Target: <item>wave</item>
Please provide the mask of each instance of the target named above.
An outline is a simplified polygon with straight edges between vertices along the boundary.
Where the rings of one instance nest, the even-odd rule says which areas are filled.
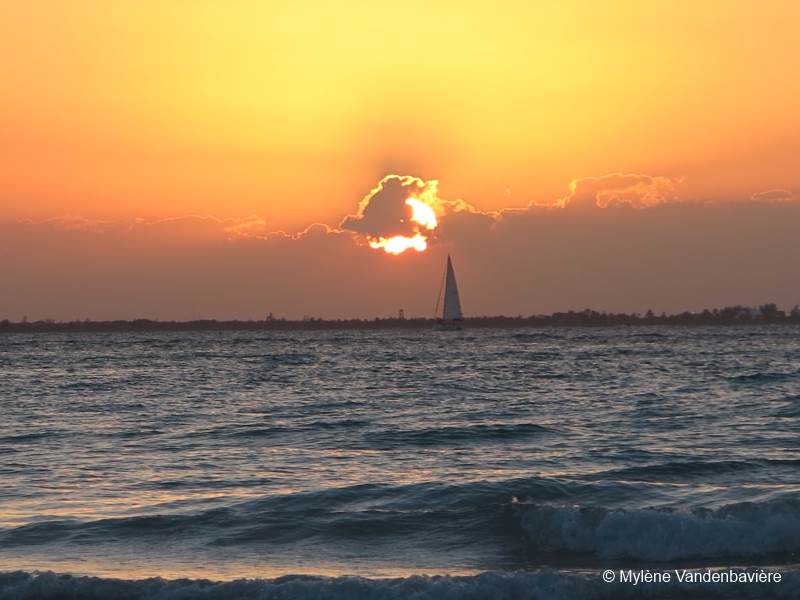
[[[67,435],[64,431],[49,431],[40,431],[28,433],[13,434],[0,437],[0,443],[9,444],[19,444],[36,443],[44,439],[60,437]]]
[[[773,416],[790,418],[800,416],[800,395],[790,395],[783,399],[784,404],[773,413]]]
[[[497,535],[498,529],[520,531],[512,513],[512,495],[551,501],[564,501],[590,485],[549,478],[526,478],[518,480],[475,482],[456,485],[425,483],[395,486],[386,484],[367,484],[263,497],[196,512],[164,512],[86,521],[74,519],[51,520],[0,530],[0,545],[23,546],[78,540],[85,543],[104,543],[119,540],[152,540],[179,532],[184,539],[199,539],[210,545],[257,543],[293,544],[312,539],[333,544],[341,541],[385,538],[389,542],[399,532],[406,536],[437,534],[445,545],[455,536],[480,545],[483,540]]]
[[[318,357],[315,353],[303,352],[285,352],[281,353],[274,353],[270,354],[256,355],[265,365],[296,366],[300,366],[312,364],[318,361]]]
[[[561,358],[563,355],[560,351],[537,350],[533,350],[510,348],[494,353],[494,356],[502,358],[511,358],[519,360],[540,361],[555,361]]]
[[[410,598],[417,600],[552,600],[564,598],[580,598],[586,600],[641,598],[764,598],[796,598],[800,589],[800,574],[795,571],[783,571],[781,583],[765,584],[679,583],[674,576],[671,583],[633,585],[603,582],[599,572],[574,572],[543,569],[535,571],[486,572],[471,576],[437,576],[415,575],[400,578],[374,579],[348,576],[328,577],[293,575],[272,579],[245,579],[223,582],[198,579],[166,579],[156,578],[132,580],[66,575],[49,572],[33,573],[19,571],[0,574],[0,600],[61,600],[65,598],[79,598],[83,600],[103,600],[123,598],[127,600],[228,600],[244,598],[255,600],[406,600]],[[747,569],[732,569],[738,573]]]
[[[727,378],[733,383],[752,384],[760,384],[777,383],[797,378],[800,373],[800,371],[790,372],[771,372],[756,372],[739,375]]]
[[[800,551],[800,503],[795,499],[783,499],[760,503],[737,503],[714,510],[681,511],[666,509],[615,510],[596,507],[571,507],[537,506],[523,507],[521,511],[522,524],[533,545],[540,549],[558,553],[582,554],[602,559],[630,559],[665,562],[690,559],[708,559],[769,557],[786,562],[795,558]]]
[[[132,543],[156,543],[179,536],[186,544],[217,548],[223,546],[269,547],[271,551],[280,552],[312,543],[318,553],[336,553],[343,545],[388,557],[400,546],[410,551],[422,547],[438,552],[447,548],[472,548],[477,557],[502,547],[509,564],[543,565],[555,557],[563,564],[600,564],[607,559],[629,559],[665,562],[700,559],[705,565],[726,558],[767,559],[780,563],[796,561],[800,551],[800,497],[793,493],[756,503],[741,502],[714,509],[676,510],[665,508],[619,509],[587,504],[598,497],[612,498],[614,485],[553,478],[529,478],[517,480],[472,482],[459,485],[419,484],[401,486],[366,484],[318,491],[265,497],[192,512],[162,507],[163,512],[90,521],[74,520],[43,521],[0,530],[0,544],[8,548],[75,542],[83,544]]]
[[[752,460],[709,460],[671,461],[647,465],[610,470],[592,475],[588,479],[605,480],[614,479],[632,481],[646,481],[659,482],[672,481],[679,482],[696,477],[705,477],[713,475],[786,467],[787,468],[800,468],[800,459],[754,459]]]
[[[530,423],[522,423],[514,424],[500,423],[498,424],[480,424],[465,426],[451,426],[415,429],[386,429],[379,432],[369,433],[364,436],[365,440],[381,447],[427,446],[446,445],[469,442],[476,443],[498,441],[508,441],[551,433],[554,431],[547,427]]]
[[[202,438],[220,439],[229,438],[266,438],[296,434],[317,433],[359,428],[368,426],[371,422],[366,419],[334,419],[323,421],[298,422],[292,425],[279,424],[264,426],[231,425],[206,429],[201,429],[182,434],[182,437],[187,439]]]

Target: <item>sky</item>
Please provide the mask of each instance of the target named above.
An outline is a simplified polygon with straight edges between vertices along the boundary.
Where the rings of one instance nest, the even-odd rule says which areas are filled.
[[[677,311],[729,304],[775,301],[788,307],[800,301],[796,235],[800,221],[800,58],[795,39],[800,9],[795,2],[421,2],[152,1],[0,1],[0,318],[261,318],[268,312],[287,317],[389,316],[404,308],[408,315],[431,316],[447,252],[453,255],[466,314],[528,314],[572,309]],[[421,225],[407,199],[417,199],[435,212],[435,227]],[[385,241],[398,236],[418,241],[400,254],[384,252]]]

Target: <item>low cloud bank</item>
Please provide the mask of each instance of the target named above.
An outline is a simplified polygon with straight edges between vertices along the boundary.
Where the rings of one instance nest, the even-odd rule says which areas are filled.
[[[746,200],[696,204],[679,198],[680,179],[636,174],[615,174],[572,181],[567,195],[550,203],[494,212],[483,211],[463,201],[439,199],[436,182],[405,176],[387,176],[365,196],[354,212],[337,225],[314,224],[299,232],[271,231],[268,218],[253,216],[237,219],[197,216],[117,223],[72,218],[0,224],[0,318],[109,319],[142,317],[168,319],[219,318],[263,318],[267,313],[294,318],[306,315],[330,318],[388,316],[403,307],[407,315],[432,315],[446,253],[453,254],[466,314],[528,314],[587,308],[618,311],[675,311],[741,303],[751,305],[772,301],[788,307],[800,301],[800,279],[796,274],[800,248],[795,239],[800,228],[800,205],[789,190],[767,190]],[[410,223],[405,201],[410,194],[432,206],[438,219],[427,250],[391,256],[369,247],[368,237],[412,233],[420,223]]]

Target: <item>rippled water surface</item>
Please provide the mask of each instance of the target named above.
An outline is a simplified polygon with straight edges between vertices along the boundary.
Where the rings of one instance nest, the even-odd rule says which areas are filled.
[[[731,328],[639,328],[430,331],[236,332],[4,335],[0,344],[0,571],[39,569],[123,578],[145,577],[266,578],[287,574],[390,576],[407,585],[414,573],[467,575],[490,571],[506,577],[564,577],[563,585],[577,585],[573,577],[611,566],[776,566],[792,572],[800,546],[800,329],[786,326]]]

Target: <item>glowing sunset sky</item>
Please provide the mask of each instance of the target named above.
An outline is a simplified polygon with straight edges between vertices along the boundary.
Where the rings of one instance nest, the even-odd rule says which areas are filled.
[[[443,253],[453,251],[464,291],[466,313],[533,312],[590,306],[609,310],[682,309],[716,303],[800,300],[800,284],[783,279],[798,251],[782,228],[797,225],[800,184],[800,54],[795,46],[800,10],[795,2],[495,2],[410,2],[118,1],[55,0],[36,2],[0,2],[0,157],[0,275],[10,282],[0,294],[0,317],[257,317],[269,310],[295,317],[301,314],[370,316],[395,312],[398,305],[425,315],[431,302],[404,290],[435,287]],[[352,238],[357,228],[337,229],[382,178],[391,173],[438,181],[437,196],[453,204],[443,210],[441,229],[428,252],[387,256]],[[618,273],[582,261],[580,249],[617,239],[620,230],[629,236],[625,247],[607,257]],[[684,251],[700,243],[709,259],[693,266],[698,287],[673,285]],[[649,255],[649,267],[621,269],[619,257]],[[513,265],[525,269],[526,286],[501,278]],[[308,298],[319,287],[340,289],[325,303]],[[320,260],[335,261],[338,277],[320,273]],[[336,248],[321,249],[307,241],[319,237]],[[642,283],[649,277],[666,282],[662,290]],[[567,206],[557,215],[536,207]],[[480,296],[489,283],[504,291]],[[367,286],[371,293],[354,295],[352,286]],[[616,202],[630,209],[599,210]]]

